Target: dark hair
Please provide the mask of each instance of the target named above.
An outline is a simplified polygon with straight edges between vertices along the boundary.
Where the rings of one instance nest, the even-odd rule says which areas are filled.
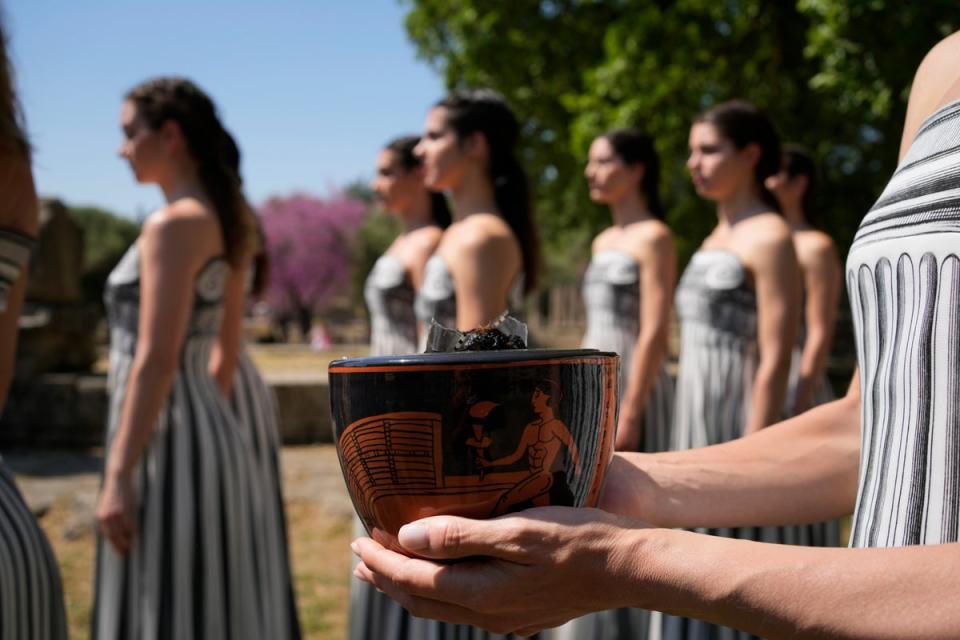
[[[259,297],[264,291],[269,281],[270,262],[264,232],[258,215],[241,191],[242,205],[250,217],[254,228],[255,236],[254,254],[252,260],[252,278],[250,284],[250,294],[254,297]],[[240,186],[243,182],[240,168],[241,160],[241,152],[234,138],[228,131],[224,130],[225,140],[225,151],[224,155],[226,163],[235,173]]]
[[[708,123],[714,125],[724,137],[730,140],[738,150],[750,144],[757,144],[761,152],[755,170],[755,178],[762,200],[775,211],[781,210],[775,196],[765,187],[764,179],[779,172],[781,160],[781,147],[779,138],[771,121],[766,114],[752,103],[742,100],[732,100],[718,105],[704,112],[695,119],[694,123]]]
[[[640,192],[644,197],[650,213],[662,220],[666,217],[659,193],[660,167],[659,158],[651,137],[634,128],[623,128],[610,131],[600,136],[612,146],[615,152],[626,165],[640,164],[644,166],[644,172],[640,186]]]
[[[807,177],[807,185],[803,195],[801,204],[804,217],[808,224],[816,227],[818,222],[817,210],[815,204],[819,179],[817,169],[811,153],[801,145],[793,144],[784,145],[782,161],[782,168],[791,179],[801,176]]]
[[[240,265],[246,252],[250,249],[254,238],[253,221],[243,204],[239,176],[231,164],[229,138],[218,117],[215,105],[203,91],[189,80],[177,77],[160,77],[145,81],[129,91],[125,97],[136,105],[137,112],[151,129],[157,130],[167,121],[175,121],[182,131],[189,152],[198,165],[198,175],[219,219],[223,236],[225,254],[229,263],[235,267]],[[240,158],[237,151],[236,162]]]
[[[422,160],[414,154],[414,150],[420,140],[420,136],[403,136],[389,142],[384,149],[397,155],[401,165],[405,170],[409,171],[422,166]],[[453,222],[445,194],[438,192],[430,191],[431,218],[436,225],[444,230]]]
[[[13,152],[24,157],[28,157],[30,152],[29,142],[23,126],[22,115],[14,85],[13,72],[7,53],[7,38],[2,23],[0,23],[0,151]]]
[[[520,132],[519,123],[503,97],[490,89],[454,91],[434,106],[446,109],[446,121],[460,140],[478,131],[485,137],[489,152],[489,175],[493,184],[495,201],[499,211],[514,233],[521,248],[525,274],[525,293],[535,289],[539,268],[539,243],[533,221],[532,206],[526,174],[515,155]]]

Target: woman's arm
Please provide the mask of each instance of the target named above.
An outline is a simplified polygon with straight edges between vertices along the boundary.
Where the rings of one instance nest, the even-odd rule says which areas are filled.
[[[368,539],[358,539],[353,546],[363,559],[356,574],[380,588],[415,615],[477,625],[499,633],[514,632],[526,635],[591,611],[628,606],[665,611],[738,628],[766,638],[896,639],[909,638],[955,638],[960,627],[960,607],[954,606],[960,573],[960,544],[884,549],[831,549],[767,544],[664,529],[644,528],[642,524],[595,511],[545,507],[486,521],[441,516],[430,518],[400,529],[399,544],[423,557],[444,560],[439,562],[397,554]]]
[[[799,291],[800,275],[790,231],[780,219],[776,220],[759,220],[744,232],[753,237],[749,253],[744,252],[744,260],[752,272],[757,301],[757,335],[759,350],[759,361],[754,380],[748,421],[744,428],[744,435],[748,435],[782,419],[791,358],[799,321]]]
[[[97,516],[101,530],[119,552],[125,553],[135,532],[133,472],[151,435],[157,419],[170,390],[179,362],[193,298],[193,282],[204,258],[210,255],[210,221],[199,218],[174,217],[167,211],[148,218],[139,240],[140,264],[140,307],[137,348],[133,360],[117,429],[110,445],[105,465],[104,481],[97,509]]]
[[[600,504],[603,509],[666,527],[727,527],[795,524],[828,520],[852,513],[855,504],[860,450],[860,393],[859,374],[855,373],[846,396],[749,436],[718,445],[686,451],[651,454],[617,453],[609,469]]]
[[[637,451],[642,440],[642,420],[645,404],[657,379],[667,353],[670,315],[676,278],[676,253],[670,233],[664,228],[649,238],[645,238],[637,253],[640,267],[640,330],[633,353],[628,380],[621,404],[615,446],[616,450]]]
[[[824,373],[832,342],[841,289],[842,277],[840,264],[835,247],[828,236],[817,234],[817,238],[807,248],[801,262],[806,299],[804,311],[806,334],[802,351],[793,413],[797,414],[812,406],[817,385]]]
[[[217,340],[212,350],[209,370],[224,397],[230,398],[234,376],[241,349],[243,315],[246,299],[246,287],[251,266],[248,260],[243,269],[231,269],[224,296],[224,314]]]

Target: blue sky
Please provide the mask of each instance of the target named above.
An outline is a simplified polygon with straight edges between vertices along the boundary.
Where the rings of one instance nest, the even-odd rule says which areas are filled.
[[[372,174],[375,157],[383,143],[396,135],[420,131],[428,108],[444,91],[439,75],[417,58],[403,27],[405,7],[394,0],[261,0],[161,0],[5,0],[3,6],[17,82],[35,150],[34,170],[41,195],[62,197],[69,205],[97,204],[126,216],[144,216],[163,202],[157,187],[136,185],[126,164],[115,155],[121,135],[116,121],[123,94],[133,85],[152,75],[175,74],[191,77],[215,99],[224,122],[242,146],[245,187],[254,203],[272,195],[306,190],[319,193]]]

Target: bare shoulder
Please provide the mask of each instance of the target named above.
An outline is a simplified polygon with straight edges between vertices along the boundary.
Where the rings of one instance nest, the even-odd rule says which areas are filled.
[[[960,56],[960,30],[938,42],[926,55],[916,71],[910,93],[906,119],[901,146],[901,157],[905,154],[923,121],[943,103],[960,97],[960,67],[956,64]]]
[[[188,262],[204,262],[220,251],[222,243],[219,222],[203,205],[196,201],[188,202],[181,200],[153,212],[144,222],[141,237],[141,243],[147,254],[174,255],[180,260]]]
[[[415,251],[431,253],[435,250],[443,236],[443,231],[439,226],[431,225],[414,231],[409,234],[409,241],[411,246]]]
[[[614,236],[614,227],[608,227],[595,236],[592,242],[591,247],[593,253],[599,252],[612,247],[612,240]]]
[[[733,238],[733,244],[743,246],[752,246],[758,248],[767,248],[774,249],[787,245],[793,245],[793,235],[791,229],[782,216],[774,212],[765,212],[751,217],[738,223],[735,228]]]
[[[401,243],[399,238],[394,241],[387,253],[394,253],[408,268],[416,264],[423,264],[437,249],[443,235],[443,230],[435,226],[431,226],[409,232]]]
[[[822,260],[836,255],[836,247],[832,238],[824,232],[819,230],[814,229],[796,233],[794,238],[798,256],[801,262],[805,262],[807,259],[816,260]]]
[[[641,248],[659,248],[668,245],[672,245],[672,234],[670,229],[667,224],[659,220],[648,220],[641,224],[632,226],[628,232],[629,241],[633,244]]]
[[[443,250],[453,250],[471,253],[482,252],[516,245],[516,241],[508,224],[499,216],[492,214],[474,214],[463,220],[454,224],[448,229],[443,238]]]

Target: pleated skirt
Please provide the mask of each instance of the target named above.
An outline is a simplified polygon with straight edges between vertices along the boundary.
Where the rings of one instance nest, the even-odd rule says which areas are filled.
[[[0,640],[66,640],[67,626],[62,587],[58,566],[48,541],[20,494],[9,471],[0,462]]]
[[[192,338],[184,346],[181,364],[134,475],[139,504],[136,516],[137,532],[129,552],[122,556],[103,538],[98,539],[92,629],[93,640],[135,639],[140,640],[243,640],[270,637],[266,632],[268,597],[259,581],[262,550],[257,543],[263,508],[256,501],[256,463],[231,409],[207,371],[211,339]],[[131,355],[114,351],[111,355],[111,400],[106,451],[117,428],[132,359]]]
[[[269,638],[280,640],[293,640],[302,637],[294,595],[288,544],[288,533],[282,491],[282,479],[279,458],[280,439],[276,401],[272,391],[265,382],[244,348],[238,360],[232,393],[232,406],[242,434],[253,454],[254,466],[253,499],[262,515],[254,530],[254,541],[257,551],[257,579],[262,597],[261,608],[264,612],[264,627]]]

